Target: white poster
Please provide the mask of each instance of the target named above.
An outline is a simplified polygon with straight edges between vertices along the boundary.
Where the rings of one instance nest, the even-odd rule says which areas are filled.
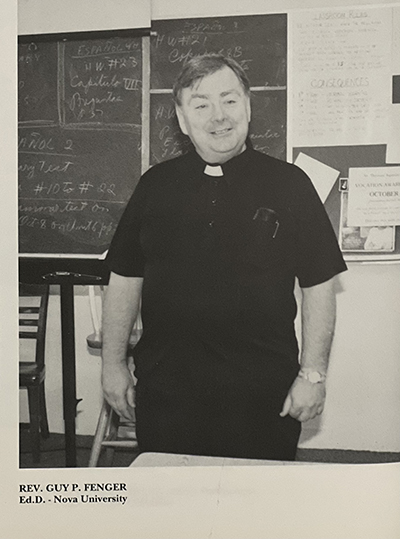
[[[347,222],[349,226],[364,226],[369,227],[374,226],[383,227],[396,225],[400,225],[400,167],[371,167],[367,168],[353,168],[349,169],[349,187],[347,217]]]
[[[376,144],[386,143],[387,136],[388,114],[391,102],[391,82],[392,12],[391,8],[370,9],[366,8],[344,8],[303,11],[292,13],[289,17],[289,57],[288,85],[291,90],[288,95],[293,127],[292,146],[306,146]]]
[[[301,152],[300,152],[294,163],[304,171],[310,178],[323,204],[327,200],[328,196],[336,181],[340,173],[339,171]]]

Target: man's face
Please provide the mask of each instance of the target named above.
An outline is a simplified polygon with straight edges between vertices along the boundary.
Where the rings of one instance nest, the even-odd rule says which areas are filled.
[[[250,119],[250,100],[237,76],[230,68],[226,66],[195,83],[193,87],[184,88],[181,93],[181,105],[176,108],[179,124],[183,133],[189,136],[196,149],[197,153],[208,163],[223,163],[242,152],[245,148],[245,142],[248,132],[248,127]]]

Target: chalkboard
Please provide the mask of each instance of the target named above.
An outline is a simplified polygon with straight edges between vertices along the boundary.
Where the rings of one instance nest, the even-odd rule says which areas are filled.
[[[252,107],[252,117],[249,134],[254,148],[262,152],[283,160],[286,156],[286,91],[266,92],[258,91],[252,93],[251,99]],[[151,95],[150,120],[150,161],[152,165],[181,155],[193,149],[190,139],[181,132],[176,118],[175,109],[171,93],[162,93]]]
[[[19,134],[18,138],[19,246],[21,254],[62,255],[100,255],[107,249],[124,208],[136,185],[141,173],[142,49],[142,38],[114,37],[110,39],[19,44]]]
[[[187,19],[154,21],[151,30],[157,34],[151,38],[151,89],[171,89],[184,63],[192,57],[209,52],[220,53],[233,58],[246,70],[252,86],[273,87],[286,85],[287,31],[287,19],[286,14],[272,14],[248,16]]]
[[[58,104],[57,99],[58,83],[57,79],[58,59],[57,43],[52,42],[38,43],[33,43],[20,44],[18,54],[18,118],[20,124],[24,124],[35,123],[39,125],[58,123]]]
[[[171,90],[175,80],[186,61],[195,56],[210,52],[220,53],[234,58],[245,70],[249,78],[251,86],[252,119],[249,133],[254,148],[280,159],[286,159],[286,87],[287,19],[285,14],[155,21],[151,41],[151,78],[150,123],[150,165],[178,156],[190,150],[192,146],[189,139],[181,133],[176,119]]]
[[[101,254],[107,249],[123,209],[132,193],[140,173],[140,137],[136,133],[112,130],[76,130],[57,127],[21,129],[19,137],[19,212],[20,252]]]
[[[262,91],[252,92],[251,97],[251,104],[252,114],[249,134],[253,147],[257,150],[282,160],[286,160],[286,118],[287,114],[286,107],[286,90],[278,90],[276,91]]]

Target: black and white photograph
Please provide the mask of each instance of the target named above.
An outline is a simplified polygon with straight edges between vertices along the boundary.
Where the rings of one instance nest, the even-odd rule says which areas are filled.
[[[82,537],[100,539],[118,534],[121,538],[314,539],[399,538],[400,460],[400,277],[400,3],[310,0],[299,5],[293,0],[208,1],[193,5],[182,1],[142,0],[63,1],[19,0],[3,29],[6,36],[17,31],[6,57],[11,59],[7,88],[13,90],[14,112],[3,103],[2,117],[10,131],[2,166],[8,178],[2,205],[5,280],[2,286],[2,431],[8,443],[2,501],[10,518],[0,535],[6,539]]]

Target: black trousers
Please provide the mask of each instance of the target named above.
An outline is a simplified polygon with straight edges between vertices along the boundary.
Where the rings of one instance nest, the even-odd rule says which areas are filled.
[[[136,427],[139,449],[143,452],[158,452],[238,458],[278,460],[294,460],[301,429],[301,423],[289,416],[282,418],[279,415],[288,388],[264,387],[249,387],[239,383],[212,387],[211,392],[207,386],[196,387],[176,372],[161,368],[145,380],[138,380],[136,395]]]

